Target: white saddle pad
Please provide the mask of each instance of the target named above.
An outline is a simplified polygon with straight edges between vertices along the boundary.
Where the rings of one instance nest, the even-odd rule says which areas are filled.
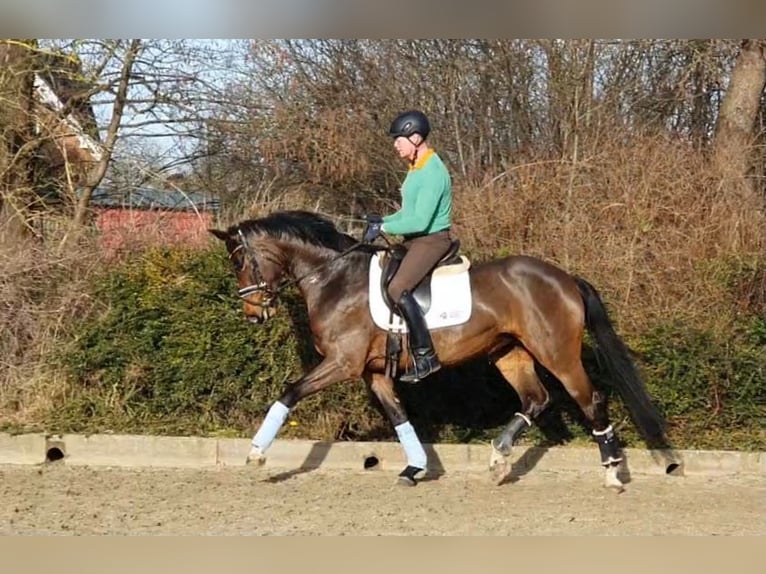
[[[432,329],[462,324],[470,319],[472,308],[469,271],[470,263],[467,258],[461,256],[462,263],[437,268],[434,272],[431,281],[431,305],[425,316],[427,326]],[[381,274],[380,255],[376,253],[371,259],[369,273],[369,296],[371,316],[375,324],[382,329],[403,332],[408,332],[405,320],[394,312],[392,321],[389,320],[391,315],[381,293]]]

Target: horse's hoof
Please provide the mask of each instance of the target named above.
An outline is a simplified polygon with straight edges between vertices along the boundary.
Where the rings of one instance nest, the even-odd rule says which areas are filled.
[[[417,485],[418,481],[416,475],[422,472],[424,473],[425,469],[413,466],[408,466],[397,476],[397,484],[404,486],[412,487]]]
[[[265,455],[258,447],[253,447],[248,454],[246,461],[246,465],[251,465],[256,467],[260,467],[264,465],[266,461]]]
[[[256,467],[263,467],[266,462],[266,457],[254,457],[248,456],[246,460],[246,465]]]
[[[499,486],[503,484],[507,481],[511,474],[511,465],[506,461],[502,461],[500,462],[496,462],[490,469],[491,478],[495,485]]]
[[[504,483],[508,478],[511,472],[510,457],[510,450],[507,455],[497,449],[493,442],[489,465],[489,471],[493,482],[498,486]]]
[[[604,486],[614,491],[618,494],[625,491],[624,485],[617,475],[619,467],[619,464],[614,464],[606,468],[605,475],[605,479]]]
[[[624,486],[613,486],[608,488],[616,494],[620,494],[624,492],[625,492],[625,490]]]
[[[397,484],[403,486],[413,487],[417,485],[417,480],[410,477],[401,476],[397,477]]]
[[[624,492],[625,488],[623,484],[621,483],[617,484],[605,483],[605,487],[612,491],[616,494],[620,494]]]

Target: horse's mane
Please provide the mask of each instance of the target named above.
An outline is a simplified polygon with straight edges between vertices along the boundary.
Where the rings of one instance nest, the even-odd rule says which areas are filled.
[[[244,233],[261,233],[277,238],[286,238],[295,239],[311,245],[330,249],[336,251],[342,251],[359,242],[350,235],[340,232],[328,218],[312,212],[301,210],[287,210],[274,212],[262,218],[246,220],[239,223],[232,228],[235,232],[238,228]]]

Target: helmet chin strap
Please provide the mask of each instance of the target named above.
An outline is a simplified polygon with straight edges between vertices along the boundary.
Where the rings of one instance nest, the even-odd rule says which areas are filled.
[[[411,158],[410,159],[410,164],[413,165],[417,162],[417,159],[420,145],[426,140],[422,139],[421,138],[421,143],[417,144],[412,140],[412,136],[410,136],[406,139],[411,143],[412,143],[415,149],[413,154]]]

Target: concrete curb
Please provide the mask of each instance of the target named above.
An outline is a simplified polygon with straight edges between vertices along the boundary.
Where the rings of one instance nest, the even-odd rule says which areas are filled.
[[[60,459],[67,465],[88,466],[191,468],[211,468],[244,466],[250,439],[235,439],[133,435],[56,435],[32,434],[12,435],[0,432],[0,464],[33,465]],[[401,446],[395,442],[328,442],[277,439],[268,452],[267,468],[321,468],[359,470],[372,467],[399,471],[406,463]],[[766,476],[766,452],[684,450],[675,452],[675,460],[681,463],[683,474],[716,476],[731,475]],[[601,472],[597,447],[554,447],[550,448],[518,446],[514,450],[513,460],[514,472],[523,473],[532,470],[549,471]],[[489,445],[465,444],[426,444],[430,471],[487,471],[490,452]],[[661,452],[627,448],[624,453],[630,473],[665,475],[666,465]]]

